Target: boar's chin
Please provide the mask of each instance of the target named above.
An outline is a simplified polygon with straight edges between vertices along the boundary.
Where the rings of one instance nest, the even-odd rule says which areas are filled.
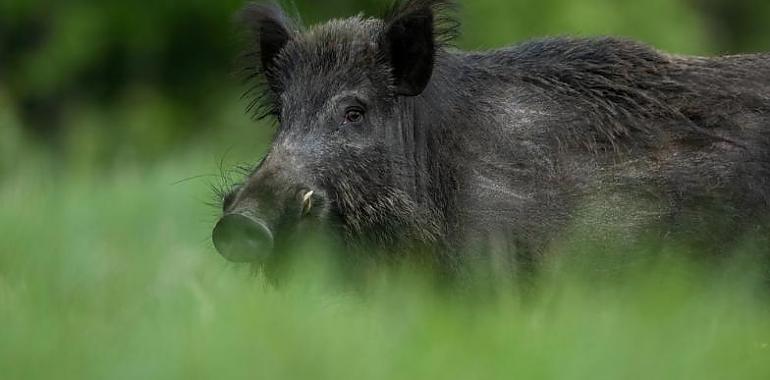
[[[326,162],[334,163],[320,172],[325,174],[321,184],[330,199],[330,210],[346,244],[355,248],[363,248],[369,252],[382,251],[389,253],[396,253],[435,248],[444,241],[443,214],[425,202],[419,202],[400,186],[409,187],[410,178],[414,178],[414,163],[403,160],[404,153],[393,152],[382,146],[374,146],[363,148],[345,146],[337,152],[337,156]]]
[[[443,240],[439,213],[434,210],[420,205],[402,190],[394,188],[381,188],[373,192],[360,192],[349,189],[336,189],[335,194],[336,207],[346,243],[355,248],[368,249],[376,248],[394,252],[409,252],[434,248]]]

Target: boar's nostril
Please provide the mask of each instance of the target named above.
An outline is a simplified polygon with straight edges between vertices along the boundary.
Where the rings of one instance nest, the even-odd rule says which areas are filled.
[[[266,224],[258,219],[249,217],[241,214],[230,214],[222,217],[215,227],[212,235],[214,244],[218,252],[227,259],[234,262],[258,262],[268,257],[273,247],[273,236]]]

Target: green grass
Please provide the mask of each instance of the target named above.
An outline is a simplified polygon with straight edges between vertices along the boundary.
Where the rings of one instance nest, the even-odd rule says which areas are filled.
[[[557,268],[530,292],[507,290],[495,292],[441,292],[416,272],[374,274],[363,290],[354,292],[335,283],[333,274],[310,265],[284,287],[276,290],[246,269],[228,264],[215,254],[208,237],[217,210],[204,205],[210,196],[206,180],[176,181],[216,167],[192,155],[148,168],[129,166],[107,175],[73,173],[44,164],[25,163],[0,183],[0,379],[140,379],[161,378],[198,379],[428,379],[770,379],[770,311],[766,295],[736,270],[723,273],[682,265],[646,265],[622,279],[580,274]]]

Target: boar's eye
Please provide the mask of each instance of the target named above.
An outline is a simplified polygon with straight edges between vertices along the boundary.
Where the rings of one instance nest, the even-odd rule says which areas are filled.
[[[350,107],[345,111],[344,124],[356,124],[360,123],[364,120],[364,116],[365,112],[362,108],[358,107]]]

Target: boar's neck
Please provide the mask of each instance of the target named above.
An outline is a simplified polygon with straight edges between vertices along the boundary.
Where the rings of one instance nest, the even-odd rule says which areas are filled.
[[[546,224],[541,216],[546,214],[556,219],[564,219],[567,194],[557,189],[572,189],[554,171],[552,157],[535,142],[533,135],[550,116],[529,103],[518,84],[508,76],[511,69],[503,69],[496,63],[472,54],[443,52],[438,57],[431,83],[421,95],[410,99],[402,99],[401,113],[403,141],[415,164],[411,190],[420,203],[432,205],[443,218],[447,236],[459,239],[448,243],[456,247],[485,245],[493,236],[513,236],[532,243],[546,233],[538,230]],[[536,217],[520,217],[533,209],[541,210]],[[566,186],[554,186],[555,182]],[[469,242],[468,237],[478,240]]]
[[[398,99],[399,124],[393,133],[396,141],[401,141],[400,148],[410,163],[410,173],[402,179],[404,187],[417,202],[432,209],[435,214],[441,216],[447,233],[451,236],[456,232],[460,222],[456,216],[460,211],[457,204],[461,175],[461,162],[469,158],[462,130],[472,127],[468,121],[474,119],[468,113],[469,94],[459,84],[463,69],[461,56],[446,52],[442,52],[438,54],[433,76],[429,85],[421,95]]]

